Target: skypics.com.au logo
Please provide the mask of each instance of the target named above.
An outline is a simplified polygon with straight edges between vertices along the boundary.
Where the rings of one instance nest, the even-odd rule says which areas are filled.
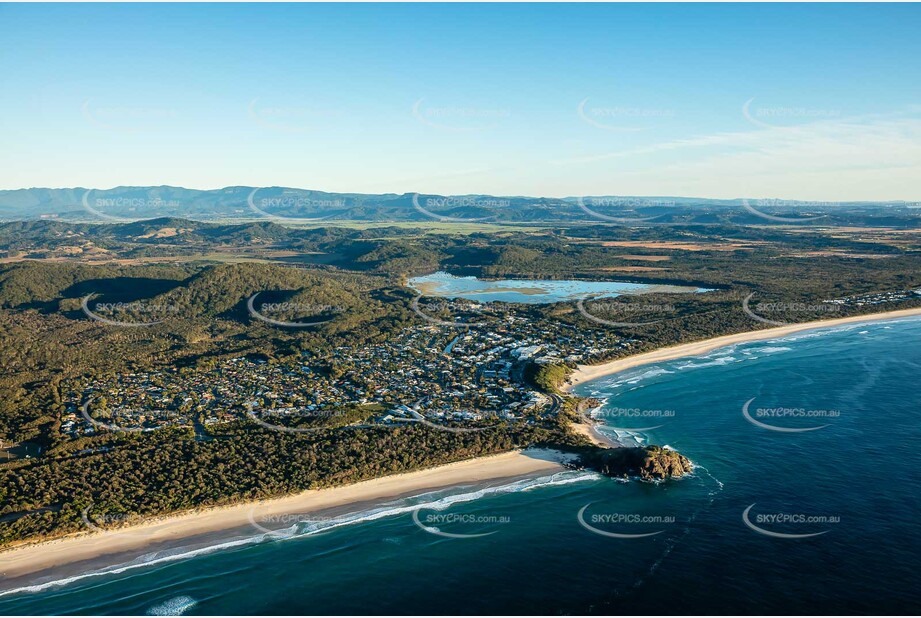
[[[159,427],[154,420],[154,425],[146,426],[143,421],[158,418],[164,422],[177,426],[191,427],[192,423],[189,416],[175,410],[157,409],[146,410],[139,416],[136,411],[124,409],[108,410],[105,405],[97,406],[96,414],[104,418],[111,417],[112,421],[106,422],[93,417],[90,413],[91,406],[104,401],[104,398],[96,397],[89,397],[80,407],[81,414],[85,421],[95,428],[120,433],[134,433],[154,431]],[[118,423],[119,415],[124,424]]]
[[[813,215],[809,214],[793,217],[768,214],[767,210],[780,211],[804,211],[808,213],[841,205],[835,202],[764,199],[751,200],[742,198],[742,207],[749,213],[766,220],[784,224],[793,224],[806,223],[825,218],[828,214]]]
[[[674,118],[677,114],[674,109],[628,106],[619,105],[615,106],[602,106],[589,104],[591,97],[586,97],[577,105],[577,114],[582,121],[596,128],[607,131],[620,132],[636,132],[645,130],[652,126],[665,120]]]
[[[313,105],[266,105],[259,96],[250,101],[247,107],[247,113],[250,119],[258,126],[269,131],[293,134],[299,134],[325,126],[331,121],[344,117],[343,111],[331,108],[323,108]]]
[[[493,316],[480,313],[484,308],[482,304],[459,304],[447,301],[426,302],[425,306],[419,303],[424,298],[424,294],[420,291],[410,303],[411,310],[424,321],[432,325],[456,328],[475,328],[485,326],[495,321]],[[461,312],[468,314],[473,313],[482,317],[473,321],[467,321],[452,319],[448,320],[435,317],[431,314],[439,314],[446,312],[452,314]]]
[[[773,538],[782,539],[803,539],[821,536],[829,532],[828,526],[839,524],[841,520],[839,516],[827,515],[811,515],[803,513],[782,511],[760,514],[751,514],[757,503],[753,503],[744,510],[742,517],[744,525],[756,533]],[[815,531],[815,527],[822,527],[827,529]],[[801,530],[813,530],[807,532]]]
[[[576,308],[583,317],[593,322],[604,326],[618,328],[639,327],[658,323],[662,318],[640,321],[635,321],[637,317],[651,317],[655,315],[672,314],[676,312],[675,306],[668,304],[646,303],[627,303],[620,301],[596,301],[591,303],[591,312],[586,308],[585,301],[592,301],[593,297],[579,298],[576,303]],[[621,315],[633,319],[629,321],[615,320],[599,317],[598,313],[609,316]]]
[[[493,530],[486,532],[470,532],[464,533],[455,531],[462,526],[471,526],[477,528],[487,525],[492,526],[511,523],[510,517],[502,515],[447,513],[433,512],[420,517],[421,508],[412,511],[412,519],[415,525],[426,532],[433,535],[453,539],[469,539],[494,535],[500,530]]]
[[[175,215],[180,207],[180,202],[176,200],[165,200],[157,196],[145,197],[128,197],[124,196],[110,197],[101,197],[97,196],[91,199],[91,195],[97,190],[89,189],[83,195],[81,201],[83,209],[97,218],[121,223],[144,219]],[[117,213],[139,213],[136,217],[118,215]]]
[[[412,106],[412,116],[419,122],[430,127],[449,132],[473,132],[489,130],[508,120],[512,115],[510,109],[490,106],[454,105],[435,106],[427,105],[425,98],[420,98]]]
[[[339,305],[333,305],[295,302],[274,302],[260,303],[257,309],[256,298],[263,292],[258,292],[247,299],[247,309],[251,317],[273,326],[285,328],[305,328],[319,326],[333,321],[346,311],[346,307]],[[277,319],[297,314],[298,322],[291,319]]]
[[[274,221],[301,222],[309,222],[325,220],[335,216],[335,212],[330,213],[320,216],[313,216],[327,211],[343,211],[347,208],[345,201],[341,199],[318,197],[311,192],[293,189],[284,189],[280,195],[256,197],[259,192],[268,188],[254,188],[247,197],[247,204],[250,210],[263,218]],[[304,213],[303,217],[298,213]]]
[[[586,512],[592,504],[587,504],[579,510],[576,517],[580,526],[592,533],[604,537],[625,540],[649,538],[656,536],[666,531],[669,526],[674,524],[676,520],[675,516],[665,515],[654,515],[635,513],[626,513],[617,511],[594,513],[586,516]]]
[[[280,410],[259,408],[257,402],[251,401],[243,405],[249,419],[257,425],[267,430],[297,435],[313,434],[321,432],[378,428],[395,429],[412,425],[419,425],[438,431],[453,433],[473,433],[487,431],[491,427],[455,427],[432,422],[415,409],[402,406],[410,415],[401,418],[390,414],[390,419],[385,422],[365,421],[342,424],[330,424],[302,427],[282,425],[265,419],[279,419],[283,416],[297,420],[309,419],[315,421],[320,420],[327,421],[339,418],[348,418],[348,413],[343,411],[309,412],[302,410]],[[108,428],[112,426],[102,425]]]
[[[791,420],[795,422],[805,419],[817,420],[836,419],[841,416],[841,411],[832,409],[812,409],[801,407],[758,407],[752,411],[751,404],[757,399],[753,397],[743,404],[742,411],[743,417],[750,423],[760,428],[783,433],[801,433],[814,431],[828,427],[828,424],[804,426],[799,427],[780,425],[776,423]]]
[[[627,212],[633,212],[641,208],[666,207],[674,207],[676,203],[672,200],[651,198],[629,197],[605,197],[579,196],[576,200],[578,207],[587,214],[596,219],[626,225],[647,223],[662,216],[661,214],[643,217],[627,216]],[[609,215],[598,211],[615,209],[625,213],[618,216]]]
[[[743,117],[752,124],[759,127],[768,129],[789,128],[808,122],[812,122],[831,119],[839,119],[843,113],[838,109],[780,105],[770,106],[753,106],[757,97],[752,97],[743,104],[741,109]]]
[[[99,512],[93,504],[81,510],[81,521],[86,528],[96,533],[105,534],[111,534],[117,532],[119,536],[130,537],[151,536],[155,530],[134,527],[126,529],[121,529],[127,526],[142,523],[142,518],[136,514],[118,512],[114,513]]]
[[[265,418],[270,418],[278,412],[271,409],[257,411],[257,405],[253,402],[246,402],[243,406],[249,419],[260,427],[272,431],[297,435],[313,434],[325,431],[344,430],[353,430],[371,426],[366,424],[330,426],[292,427],[269,422]],[[311,412],[309,415],[311,419],[323,419],[327,420],[345,416],[344,412],[334,411],[322,412]]]
[[[355,515],[327,516],[314,514],[268,513],[260,516],[256,514],[257,507],[252,507],[248,513],[248,520],[255,529],[269,537],[284,538],[312,533],[321,532],[356,523]]]
[[[604,420],[605,424],[615,430],[636,432],[651,431],[660,428],[676,417],[676,411],[665,409],[647,409],[616,407],[602,408],[593,414],[594,419]],[[625,420],[629,423],[642,423],[649,426],[637,427],[631,427],[625,426]],[[656,423],[651,425],[648,423]]]
[[[432,209],[438,209],[451,211],[480,210],[491,211],[497,209],[507,209],[511,204],[510,200],[495,198],[483,198],[472,196],[448,196],[444,197],[432,196],[422,199],[417,192],[411,199],[414,209],[432,219],[444,222],[479,222],[496,219],[498,215],[490,215],[479,217],[468,217],[440,214]]]
[[[148,327],[160,324],[170,317],[174,317],[179,314],[179,309],[176,305],[160,303],[151,303],[144,301],[92,303],[95,293],[90,293],[81,300],[81,309],[86,316],[95,321],[109,326],[122,327]],[[146,317],[147,321],[141,321]]]
[[[749,317],[759,322],[776,326],[785,326],[791,324],[789,322],[763,317],[767,315],[780,313],[785,315],[798,314],[816,315],[838,313],[841,309],[840,304],[824,302],[820,303],[798,302],[761,302],[756,304],[754,308],[750,305],[755,293],[751,292],[742,301],[743,312]]]

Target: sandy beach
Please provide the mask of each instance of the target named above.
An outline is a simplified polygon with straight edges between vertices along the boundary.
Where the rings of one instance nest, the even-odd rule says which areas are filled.
[[[574,431],[590,440],[594,445],[605,448],[611,448],[621,446],[616,443],[608,439],[600,433],[592,422],[587,421],[580,423],[572,423],[570,426]]]
[[[5,584],[28,575],[41,575],[53,569],[60,573],[62,566],[78,563],[104,562],[107,557],[119,559],[115,563],[123,563],[123,559],[148,548],[221,531],[228,531],[252,525],[251,518],[255,515],[258,520],[289,514],[303,514],[336,509],[459,485],[504,479],[520,478],[542,473],[552,473],[565,469],[554,452],[534,449],[506,453],[458,462],[424,470],[389,476],[335,488],[308,491],[286,497],[192,512],[161,518],[150,522],[109,531],[93,532],[65,537],[61,539],[16,547],[0,552],[0,589],[7,588]]]
[[[735,344],[773,339],[799,332],[847,324],[862,323],[921,315],[921,308],[915,308],[895,311],[800,323],[724,336],[660,349],[596,365],[579,365],[562,389],[567,392],[577,385],[588,381],[639,366],[685,357],[705,354],[719,348]]]

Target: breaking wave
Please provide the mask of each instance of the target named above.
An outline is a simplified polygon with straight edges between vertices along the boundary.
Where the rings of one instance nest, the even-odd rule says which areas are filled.
[[[518,480],[513,482],[466,491],[470,486],[455,487],[422,494],[387,503],[368,510],[348,514],[318,522],[312,521],[305,515],[304,520],[277,531],[270,531],[196,548],[182,547],[146,554],[126,563],[56,580],[0,591],[0,596],[26,592],[37,592],[54,587],[61,587],[86,578],[120,574],[131,570],[205,555],[224,550],[262,543],[303,537],[341,527],[354,525],[409,513],[418,509],[445,510],[456,504],[474,501],[487,497],[597,480],[603,478],[600,474],[584,471],[567,470],[549,475]],[[163,607],[183,597],[178,597],[156,607]]]

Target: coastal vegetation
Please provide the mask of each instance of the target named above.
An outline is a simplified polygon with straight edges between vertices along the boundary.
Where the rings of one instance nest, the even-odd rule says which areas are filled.
[[[342,430],[296,435],[243,425],[223,428],[216,440],[196,441],[191,431],[163,430],[146,434],[109,435],[104,442],[94,442],[94,452],[85,453],[86,444],[76,444],[32,461],[20,460],[0,470],[0,515],[14,515],[0,524],[0,543],[57,536],[86,529],[80,515],[88,507],[103,520],[117,521],[284,495],[304,490],[330,487],[506,451],[538,439],[540,435],[513,430],[453,433],[423,427]],[[55,510],[37,511],[46,506]]]
[[[576,400],[559,394],[572,368],[680,343],[768,327],[742,311],[743,298],[780,307],[765,317],[787,323],[921,306],[921,237],[911,230],[850,233],[836,229],[749,227],[723,222],[638,228],[569,225],[530,230],[430,232],[405,226],[293,228],[270,223],[213,224],[171,219],[120,224],[0,223],[0,397],[0,436],[3,446],[29,444],[28,457],[0,461],[0,543],[51,538],[81,529],[83,509],[130,519],[327,487],[536,444],[584,451],[582,463],[608,474],[657,479],[685,474],[690,463],[680,454],[660,448],[597,450],[568,429],[581,418]],[[115,384],[119,376],[149,376],[182,384],[204,382],[233,359],[246,358],[289,372],[308,366],[312,377],[330,384],[374,371],[379,373],[362,381],[372,402],[344,401],[334,414],[307,415],[279,422],[287,428],[311,428],[310,433],[273,432],[245,417],[240,404],[215,410],[236,415],[232,420],[203,426],[206,414],[191,410],[196,426],[167,426],[150,431],[67,433],[65,424],[78,422],[86,384]],[[583,308],[589,315],[615,323],[626,321],[618,311],[644,316],[632,326],[611,326],[586,318],[572,302],[541,305],[496,304],[478,315],[466,304],[428,303],[432,317],[449,322],[467,314],[494,319],[495,328],[437,326],[414,311],[415,292],[405,287],[407,277],[439,270],[490,278],[599,279],[706,287],[711,293],[676,295],[663,290],[618,300],[621,306],[587,298]],[[463,421],[447,419],[434,428],[406,416],[402,425],[370,426],[400,403],[401,390],[379,378],[384,374],[448,401],[461,386],[477,405],[505,405],[513,393],[536,390],[534,399],[511,398],[519,407],[463,433]],[[473,362],[428,374],[467,341],[469,349],[502,349],[485,367]],[[252,315],[246,303],[254,296],[279,310],[270,317],[285,321],[318,320],[314,326],[281,329]],[[421,341],[415,357],[360,362],[355,352],[379,346],[409,351],[412,336]],[[116,307],[107,317],[122,322],[157,322],[149,326],[120,328],[94,321],[81,308],[84,300]],[[179,396],[163,405],[187,415],[192,405]],[[836,299],[833,316],[821,304]]]
[[[556,393],[564,383],[572,369],[562,364],[540,364],[532,363],[527,366],[525,372],[525,377],[540,390],[550,393]]]

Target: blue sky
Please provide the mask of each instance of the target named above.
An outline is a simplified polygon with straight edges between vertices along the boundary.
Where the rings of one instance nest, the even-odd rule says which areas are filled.
[[[336,191],[527,195],[667,195],[825,200],[921,200],[921,8],[917,5],[555,5],[395,5],[0,5],[0,188],[171,184],[199,188],[281,185]]]

